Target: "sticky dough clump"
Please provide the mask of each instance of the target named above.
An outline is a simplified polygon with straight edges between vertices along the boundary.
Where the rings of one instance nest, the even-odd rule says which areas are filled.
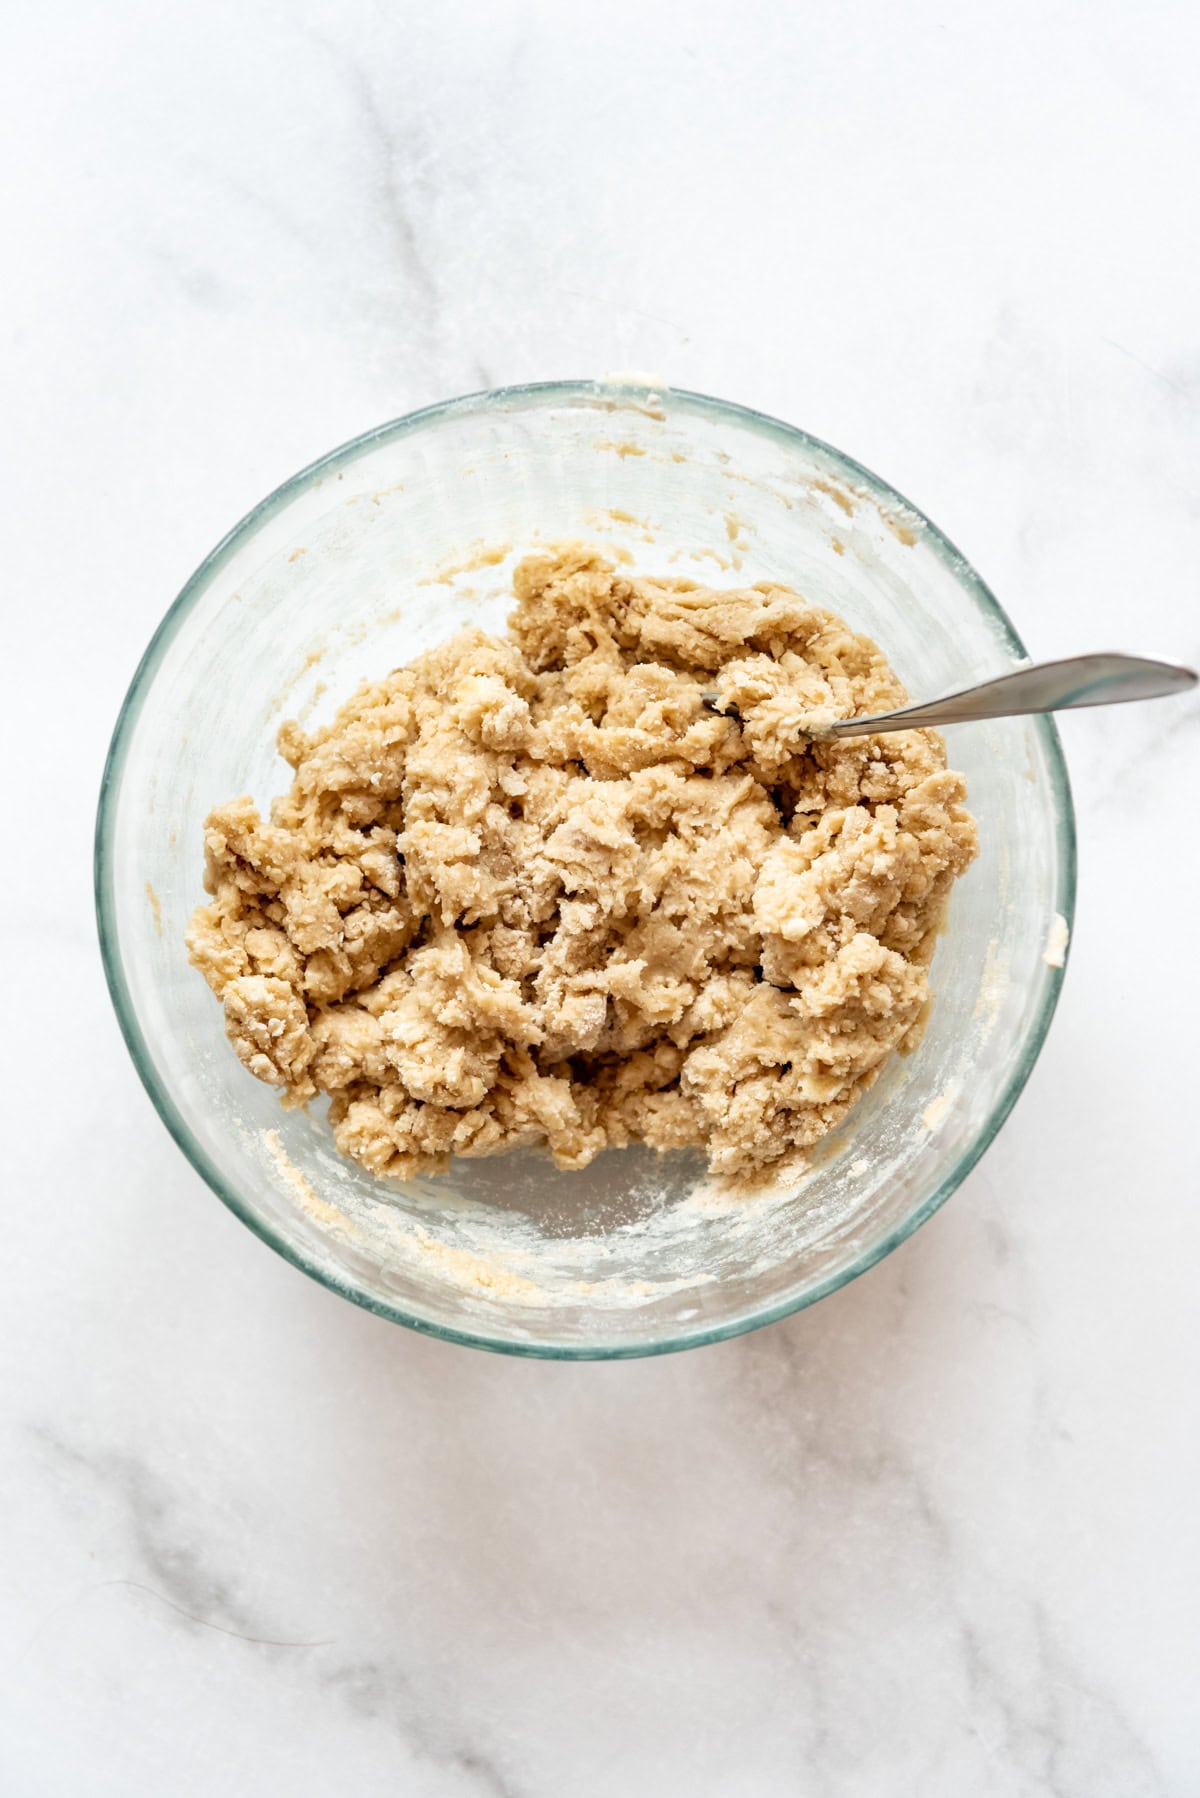
[[[228,1035],[245,1066],[296,1104],[326,1092],[338,1148],[382,1177],[444,1170],[450,1159],[543,1144],[562,1168],[581,1168],[606,1146],[702,1147],[714,1172],[749,1177],[819,1142],[874,1079],[890,1053],[915,1041],[930,997],[927,970],[952,883],[977,849],[962,776],[946,768],[942,739],[929,730],[830,742],[803,738],[797,720],[884,712],[906,696],[879,649],[836,616],[775,583],[719,592],[683,579],[636,578],[578,545],[527,556],[514,571],[516,603],[505,638],[469,629],[353,696],[330,725],[309,735],[288,723],[278,743],[295,776],[265,822],[247,797],[216,807],[206,823],[206,890],[187,935],[191,957],[223,1004]],[[706,708],[702,691],[717,691],[728,716]]]

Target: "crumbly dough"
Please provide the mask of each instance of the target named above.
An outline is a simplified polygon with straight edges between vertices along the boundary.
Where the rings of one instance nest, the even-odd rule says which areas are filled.
[[[193,915],[189,953],[224,1005],[227,1033],[244,1064],[295,1104],[327,1092],[338,1147],[378,1176],[444,1170],[450,1159],[544,1143],[560,1167],[581,1168],[606,1145],[703,1146],[715,1173],[748,1177],[818,1142],[873,1080],[890,1052],[917,1039],[929,995],[927,972],[951,884],[975,854],[976,831],[938,735],[924,730],[836,742],[800,736],[796,720],[886,711],[906,696],[878,648],[839,619],[775,583],[718,592],[684,579],[632,578],[586,546],[530,554],[515,570],[516,607],[504,639],[470,629],[355,695],[330,725],[308,736],[286,723],[278,740],[295,780],[264,823],[248,797],[217,807],[206,823],[206,903]],[[703,689],[717,689],[727,716],[705,708]]]

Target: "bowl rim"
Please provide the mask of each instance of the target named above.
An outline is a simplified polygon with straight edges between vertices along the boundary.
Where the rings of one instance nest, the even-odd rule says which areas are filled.
[[[890,508],[899,507],[920,521],[923,537],[996,628],[1000,639],[1017,659],[1028,652],[1009,618],[973,566],[922,510],[863,464],[799,427],[737,403],[632,377],[606,380],[552,380],[483,390],[420,408],[359,434],[312,462],[275,488],[226,533],[191,575],[161,620],[139,661],[117,716],[101,779],[94,839],[93,880],[99,943],[108,990],[133,1064],[162,1122],[191,1165],[239,1220],[287,1261],[316,1281],[372,1313],[427,1336],[487,1351],[544,1360],[603,1361],[656,1356],[730,1339],[799,1312],[860,1277],[928,1221],[972,1171],[1007,1119],[1037,1060],[1059,1000],[1069,947],[1062,966],[1048,969],[1040,1004],[998,1101],[946,1176],[901,1222],[847,1265],[800,1294],[777,1299],[733,1320],[681,1329],[666,1340],[593,1344],[501,1339],[479,1330],[433,1322],[365,1291],[282,1238],[225,1179],[193,1134],[158,1070],[139,1020],[122,964],[113,872],[115,816],[129,745],[162,656],[199,597],[240,546],[311,484],[346,468],[373,449],[416,433],[443,419],[566,404],[631,403],[653,394],[666,409],[745,426],[761,437],[819,455]],[[1050,716],[1032,719],[1046,757],[1055,816],[1056,879],[1055,909],[1073,930],[1077,872],[1075,820],[1069,778],[1058,732]]]

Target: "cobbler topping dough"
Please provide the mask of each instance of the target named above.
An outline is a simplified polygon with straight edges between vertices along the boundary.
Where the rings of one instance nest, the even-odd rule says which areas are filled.
[[[873,1080],[890,1052],[915,1041],[929,996],[927,970],[951,884],[975,854],[976,831],[938,735],[924,730],[837,742],[803,739],[796,720],[887,711],[907,697],[878,648],[835,616],[774,583],[718,592],[683,579],[633,578],[585,546],[530,554],[515,571],[516,606],[503,639],[470,629],[355,695],[330,725],[307,736],[292,722],[278,736],[295,780],[264,822],[246,797],[218,807],[206,822],[206,890],[188,933],[190,956],[223,1003],[228,1037],[247,1068],[297,1104],[326,1092],[338,1147],[376,1175],[442,1171],[450,1160],[544,1143],[560,1167],[580,1168],[606,1146],[703,1147],[714,1172],[746,1177],[818,1142]],[[726,716],[705,707],[702,690],[718,690]]]

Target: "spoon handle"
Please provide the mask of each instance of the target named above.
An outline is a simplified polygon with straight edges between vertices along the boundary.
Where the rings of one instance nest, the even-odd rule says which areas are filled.
[[[886,731],[1127,702],[1165,696],[1194,686],[1199,678],[1194,670],[1181,665],[1116,653],[1097,653],[1029,666],[954,694],[869,718],[846,719],[823,727],[822,735],[840,738]]]

